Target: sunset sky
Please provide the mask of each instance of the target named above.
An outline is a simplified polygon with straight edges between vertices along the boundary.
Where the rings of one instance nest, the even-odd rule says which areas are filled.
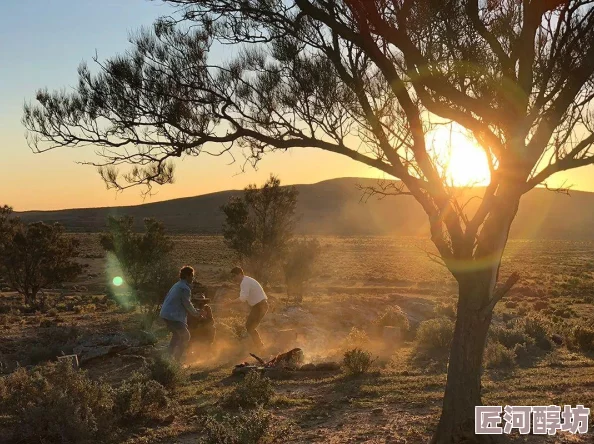
[[[107,189],[93,167],[77,165],[76,161],[94,160],[93,149],[61,149],[49,153],[34,155],[27,146],[24,135],[25,131],[20,122],[24,102],[32,100],[38,88],[58,89],[76,86],[78,65],[82,60],[90,61],[95,52],[104,59],[128,48],[127,34],[143,25],[149,25],[159,16],[170,12],[171,8],[160,3],[142,0],[11,0],[2,2],[0,10],[0,149],[2,166],[0,176],[0,205],[9,204],[17,210],[54,209],[139,204],[143,202],[139,189],[132,189],[119,194]],[[196,195],[227,189],[237,189],[254,182],[261,182],[271,173],[278,174],[284,184],[311,183],[336,177],[351,176],[378,177],[378,172],[341,156],[312,149],[302,149],[288,153],[268,155],[261,163],[257,172],[250,169],[241,174],[240,163],[229,165],[229,158],[187,158],[177,163],[176,183],[159,188],[155,196],[147,198],[144,202]],[[594,191],[594,167],[590,166],[564,175],[555,176],[553,186],[565,182],[577,190]]]

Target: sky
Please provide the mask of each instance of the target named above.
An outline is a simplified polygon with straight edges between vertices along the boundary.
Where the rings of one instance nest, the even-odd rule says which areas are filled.
[[[96,53],[102,60],[129,48],[128,35],[143,26],[148,26],[158,17],[172,12],[172,8],[157,1],[139,0],[2,0],[0,8],[0,204],[10,204],[16,211],[131,205],[202,194],[228,189],[240,189],[251,183],[261,183],[272,173],[277,174],[284,184],[312,183],[338,177],[379,177],[378,173],[371,168],[339,155],[312,149],[301,149],[267,155],[255,171],[250,167],[241,172],[241,161],[230,165],[230,159],[209,157],[185,158],[176,163],[176,183],[156,188],[153,196],[143,197],[140,189],[134,188],[121,193],[107,189],[94,168],[76,163],[96,159],[93,148],[64,148],[41,154],[33,154],[27,145],[21,120],[23,104],[33,100],[37,89],[46,87],[50,90],[74,87],[77,82],[77,67],[83,61],[91,62]],[[567,183],[577,190],[594,191],[594,167],[587,167],[576,171],[556,176],[553,184]]]

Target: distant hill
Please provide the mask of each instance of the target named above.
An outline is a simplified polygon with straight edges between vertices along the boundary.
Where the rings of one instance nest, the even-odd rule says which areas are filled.
[[[357,185],[368,186],[376,184],[374,179],[354,178],[340,178],[309,185],[296,185],[299,192],[298,212],[300,216],[299,231],[306,234],[345,235],[397,235],[428,236],[428,224],[426,216],[416,201],[410,196],[389,197],[380,200],[374,197],[362,202],[363,193]],[[71,232],[94,232],[103,230],[108,216],[132,215],[140,228],[143,218],[154,217],[164,222],[168,230],[173,233],[204,234],[220,233],[223,219],[220,208],[232,195],[239,195],[241,191],[234,190],[135,206],[47,211],[22,212],[17,214],[26,222],[41,221],[62,223]],[[512,238],[576,240],[594,239],[594,193],[582,192],[572,192],[570,197],[541,189],[535,189],[523,197],[518,215],[511,231]]]

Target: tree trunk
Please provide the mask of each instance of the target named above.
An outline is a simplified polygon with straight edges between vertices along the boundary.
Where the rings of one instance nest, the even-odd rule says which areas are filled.
[[[481,378],[483,354],[491,319],[491,314],[484,318],[480,313],[480,301],[484,301],[489,295],[483,293],[488,287],[476,282],[472,283],[460,283],[458,309],[453,340],[451,345],[446,386],[441,417],[435,434],[432,440],[432,444],[475,443],[491,442],[488,436],[482,435],[475,436],[474,429],[474,414],[475,406],[481,406]]]

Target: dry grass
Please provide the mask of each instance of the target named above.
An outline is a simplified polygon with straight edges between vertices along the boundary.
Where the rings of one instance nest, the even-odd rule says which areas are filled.
[[[414,336],[417,325],[411,321],[411,336],[392,344],[383,344],[372,331],[375,324],[389,306],[397,305],[418,321],[453,314],[456,285],[445,269],[427,260],[426,251],[433,251],[428,241],[414,238],[331,237],[321,238],[322,250],[318,271],[300,307],[287,304],[280,281],[269,291],[274,301],[260,329],[266,343],[272,346],[270,353],[295,345],[303,347],[306,362],[341,361],[347,343],[364,338],[365,348],[379,358],[372,372],[353,378],[342,372],[311,372],[271,380],[274,393],[267,409],[278,422],[290,417],[296,424],[285,442],[390,442],[389,437],[412,443],[424,443],[430,437],[440,411],[446,375],[444,365],[429,365],[416,359]],[[502,268],[503,277],[515,270],[523,276],[520,284],[497,308],[493,323],[501,333],[507,352],[499,347],[491,358],[495,364],[501,354],[524,352],[531,358],[510,366],[493,365],[483,375],[484,402],[493,405],[594,404],[594,359],[578,345],[556,346],[551,350],[543,350],[527,337],[540,335],[539,325],[524,325],[519,343],[511,336],[519,320],[536,312],[547,321],[547,328],[567,341],[577,325],[592,326],[594,318],[594,242],[511,241]],[[27,357],[26,352],[35,346],[67,343],[70,336],[78,337],[97,332],[112,332],[136,328],[141,315],[101,302],[110,277],[108,265],[102,257],[95,235],[81,235],[85,249],[83,260],[89,264],[88,273],[80,282],[68,284],[48,313],[21,314],[18,297],[3,294],[0,305],[8,307],[0,311],[0,359],[8,364]],[[220,401],[228,398],[235,386],[229,378],[233,364],[249,359],[249,344],[236,339],[233,328],[242,325],[244,310],[223,310],[215,305],[214,314],[218,324],[218,347],[215,351],[195,350],[189,380],[181,382],[175,390],[176,414],[173,422],[131,431],[126,443],[140,443],[176,439],[180,442],[197,442],[204,417],[220,413]],[[199,281],[207,285],[221,286],[226,271],[234,263],[232,254],[226,249],[220,237],[175,236],[178,263],[196,267]],[[139,366],[121,358],[89,364],[89,376],[104,376],[113,386]],[[278,330],[293,329],[299,334],[296,343],[275,350],[274,343]],[[559,437],[531,436],[523,443],[559,443]],[[354,326],[359,333],[346,340]],[[575,442],[590,442],[578,435]],[[165,334],[157,347],[166,345]],[[83,291],[74,291],[71,286],[84,287]]]

